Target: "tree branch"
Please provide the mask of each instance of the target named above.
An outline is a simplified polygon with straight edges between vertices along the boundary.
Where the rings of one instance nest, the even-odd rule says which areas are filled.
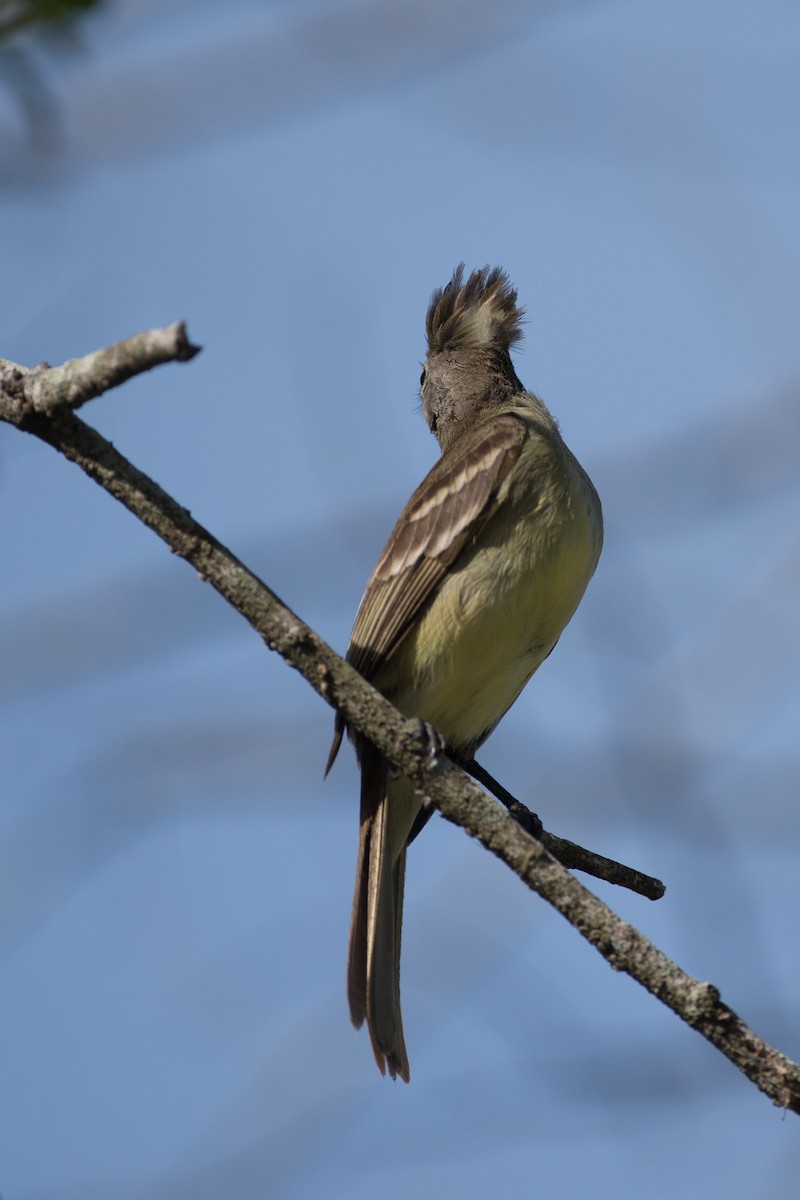
[[[38,413],[52,415],[63,409],[75,410],[87,402],[139,374],[170,361],[190,361],[201,349],[189,343],[184,322],[178,322],[166,327],[143,332],[78,359],[70,360],[55,369],[44,362],[31,370],[0,360],[0,384],[10,398],[14,397],[20,407],[20,418]]]
[[[688,975],[586,889],[531,836],[444,756],[431,761],[428,745],[420,741],[417,722],[405,720],[393,707],[276,597],[274,593],[168,495],[69,410],[79,404],[128,377],[166,360],[184,361],[197,351],[188,341],[181,325],[142,335],[58,369],[43,367],[31,371],[0,361],[0,418],[39,437],[69,458],[155,532],[240,612],[269,646],[304,676],[321,696],[411,778],[420,795],[504,861],[526,885],[552,904],[615,968],[629,974],[716,1047],[777,1105],[800,1114],[800,1067],[761,1039],[721,1000],[717,989]],[[43,401],[42,376],[47,375]]]

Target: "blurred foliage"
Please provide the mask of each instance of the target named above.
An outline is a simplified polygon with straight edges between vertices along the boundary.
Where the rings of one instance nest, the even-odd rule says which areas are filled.
[[[106,0],[0,0],[0,79],[12,93],[23,115],[32,141],[40,146],[51,145],[57,128],[58,114],[57,104],[47,80],[47,55],[73,53],[81,48],[80,25],[85,18],[105,5]]]

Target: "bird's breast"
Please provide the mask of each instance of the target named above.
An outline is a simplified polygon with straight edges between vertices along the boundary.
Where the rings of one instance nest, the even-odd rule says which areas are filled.
[[[409,683],[392,698],[402,712],[431,722],[455,749],[475,746],[491,731],[555,644],[576,609],[596,565],[601,543],[599,512],[593,505],[594,494],[577,477],[572,491],[542,503],[533,512],[512,504],[501,507],[470,549],[463,552],[432,599],[418,623],[396,652],[403,657],[401,677]]]

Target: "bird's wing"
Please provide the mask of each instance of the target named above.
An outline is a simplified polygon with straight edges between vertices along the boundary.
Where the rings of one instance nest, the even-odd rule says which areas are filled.
[[[465,545],[475,536],[496,509],[499,489],[517,458],[526,435],[525,421],[510,413],[495,418],[465,433],[443,454],[407,502],[369,579],[355,621],[346,658],[366,679],[371,680],[382,663],[393,654]],[[325,771],[326,776],[338,753],[346,723],[339,712],[336,719],[334,736]]]
[[[500,487],[518,456],[527,431],[524,421],[512,414],[504,414],[464,434],[437,462],[408,501],[369,580],[355,620],[346,659],[367,679],[373,678],[379,666],[393,654],[465,545],[474,538],[495,510]]]

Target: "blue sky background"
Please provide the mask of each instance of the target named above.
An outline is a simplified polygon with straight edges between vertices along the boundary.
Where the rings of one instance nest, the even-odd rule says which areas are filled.
[[[184,318],[204,353],[189,365],[164,367],[91,404],[83,415],[233,549],[333,645],[343,650],[364,582],[403,502],[436,457],[416,397],[427,299],[460,260],[506,266],[530,315],[517,372],[551,407],[603,498],[608,539],[596,578],[561,644],[481,754],[485,765],[540,812],[548,827],[665,879],[669,892],[657,905],[597,883],[599,893],[787,1054],[800,1059],[798,904],[800,665],[800,221],[800,12],[793,3],[524,3],[520,0],[284,0],[279,3],[129,0],[87,22],[81,55],[43,63],[62,123],[51,150],[32,146],[9,93],[0,94],[1,355],[24,364],[73,358],[147,327]],[[344,964],[357,835],[357,776],[348,752],[323,786],[331,713],[190,570],[74,468],[37,441],[0,428],[0,762],[0,1190],[5,1200],[339,1199],[536,1194],[618,1200],[795,1199],[800,1162],[796,1117],[783,1118],[725,1060],[627,978],[618,976],[557,916],[461,832],[435,819],[412,849],[407,887],[403,990],[412,1085],[385,1082],[346,1016]]]

